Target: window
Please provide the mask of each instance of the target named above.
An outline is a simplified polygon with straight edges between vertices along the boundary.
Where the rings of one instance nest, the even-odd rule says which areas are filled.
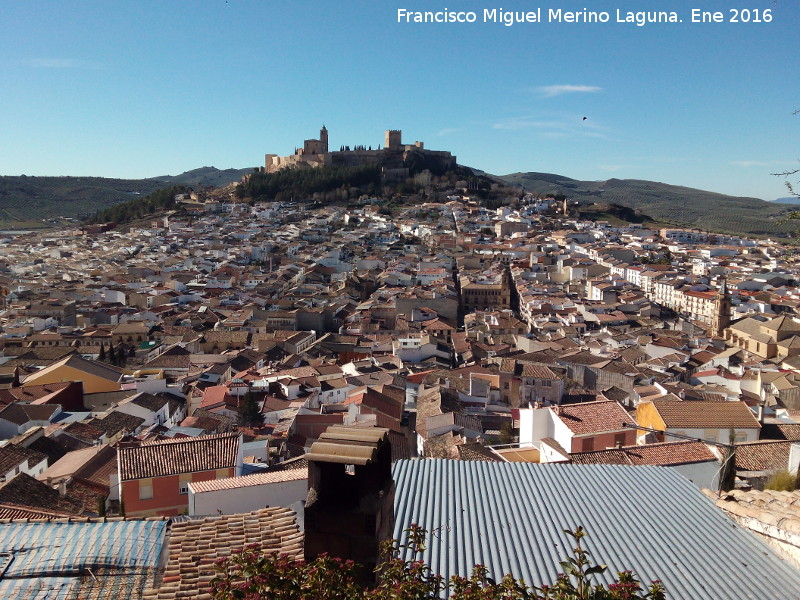
[[[551,387],[552,385],[552,381],[548,380],[542,380],[541,382],[541,386],[546,387]]]
[[[181,483],[179,487],[179,494],[184,495],[188,494],[188,483]]]
[[[148,500],[153,498],[153,481],[150,477],[149,479],[143,479],[139,480],[139,500]]]
[[[594,450],[594,438],[590,437],[582,439],[581,451],[585,452]]]
[[[188,485],[192,480],[192,474],[181,474],[179,477],[179,494],[183,495],[188,494]]]

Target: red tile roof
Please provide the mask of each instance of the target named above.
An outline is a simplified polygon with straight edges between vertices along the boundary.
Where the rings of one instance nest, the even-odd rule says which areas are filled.
[[[302,559],[304,534],[297,527],[295,513],[288,508],[271,507],[249,513],[232,515],[223,515],[176,522],[172,522],[168,551],[168,559],[162,579],[156,582],[157,587],[144,591],[143,600],[162,600],[179,598],[210,599],[211,580],[214,576],[215,561],[251,544],[258,544],[262,552],[284,554],[293,559]]]
[[[760,428],[760,424],[745,403],[740,401],[730,402],[680,401],[653,400],[652,402],[667,428]]]
[[[670,466],[718,460],[706,444],[696,441],[675,441],[661,443],[631,446],[590,452],[574,453],[571,456],[572,461],[579,464],[616,464]]]
[[[767,440],[751,443],[737,444],[735,452],[737,469],[748,471],[761,471],[784,470],[789,467],[789,453],[792,445],[792,441],[780,441]]]
[[[217,434],[213,435],[165,440],[119,449],[118,459],[121,481],[221,469],[235,467],[241,438],[238,434]]]
[[[558,417],[574,434],[579,435],[598,433],[609,431],[615,431],[623,429],[623,423],[636,426],[636,423],[619,403],[615,401],[597,401],[562,406],[550,408]]]

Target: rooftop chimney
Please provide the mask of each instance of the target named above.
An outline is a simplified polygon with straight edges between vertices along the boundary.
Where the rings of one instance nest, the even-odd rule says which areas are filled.
[[[374,569],[378,562],[381,542],[391,538],[394,524],[393,506],[395,489],[391,473],[391,447],[388,436],[389,430],[384,428],[361,428],[336,425],[328,428],[312,446],[306,457],[309,465],[308,492],[305,510],[305,560],[310,561],[323,553],[346,559],[351,559],[364,567],[359,576],[366,585],[374,582]]]

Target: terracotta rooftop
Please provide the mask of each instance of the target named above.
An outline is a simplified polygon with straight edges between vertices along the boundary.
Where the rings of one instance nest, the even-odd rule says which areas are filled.
[[[110,413],[101,419],[99,418],[92,419],[89,424],[103,431],[109,438],[121,432],[133,433],[143,424],[145,419],[116,410]]]
[[[308,477],[308,468],[303,469],[291,469],[279,471],[256,473],[250,475],[198,482],[193,482],[189,483],[190,488],[196,493],[224,490],[239,489],[269,484],[300,480],[306,480]]]
[[[210,583],[215,574],[213,567],[215,561],[251,544],[258,544],[264,552],[278,552],[294,559],[303,559],[303,534],[298,530],[295,513],[288,508],[272,507],[244,514],[226,515],[172,522],[168,550],[169,556],[163,576],[155,585],[153,589],[145,590],[143,600],[170,600],[180,598],[191,598],[195,600],[211,600]]]
[[[767,490],[762,491],[756,490],[745,491],[735,490],[718,495],[705,489],[705,494],[711,498],[728,516],[741,526],[778,543],[770,544],[774,548],[777,544],[788,551],[780,553],[797,566],[800,561],[796,558],[800,533],[800,491],[786,492]]]
[[[554,380],[559,378],[551,369],[544,365],[532,364],[522,364],[518,374],[522,377],[527,377],[539,379],[545,379]]]
[[[636,426],[636,423],[619,403],[615,401],[595,401],[561,406],[560,410],[556,407],[550,408],[570,430],[573,434],[580,435],[619,430],[623,430],[623,423]]]
[[[617,464],[642,465],[669,466],[718,460],[706,444],[696,441],[676,441],[652,444],[629,446],[613,449],[575,453],[571,454],[572,462],[579,464]]]
[[[159,441],[131,447],[119,449],[118,460],[120,467],[120,476],[122,481],[145,478],[158,477],[181,473],[189,473],[234,467],[236,465],[240,439],[239,434],[216,434],[189,438],[181,438]]]
[[[70,367],[94,376],[116,382],[120,382],[124,374],[123,370],[100,362],[85,359],[78,355],[73,354],[41,370],[26,378],[26,382],[34,382],[64,366]]]
[[[760,428],[760,424],[746,404],[740,401],[730,402],[677,401],[654,400],[653,404],[667,428]]]
[[[74,517],[74,514],[63,512],[41,510],[9,503],[2,503],[0,506],[0,522],[6,522],[14,520],[42,520],[66,518]]]
[[[71,382],[56,382],[42,385],[34,385],[0,390],[0,400],[9,403],[16,401],[30,402],[47,397],[68,387]]]
[[[782,439],[794,441],[800,441],[800,424],[794,423],[767,423],[762,428],[762,438],[773,439]]]
[[[766,440],[757,442],[738,444],[735,452],[737,469],[748,471],[764,471],[783,470],[788,469],[790,448],[793,442],[789,441],[777,441]]]
[[[32,421],[49,421],[61,410],[55,405],[40,405],[19,403],[15,402],[0,410],[0,418],[10,422],[16,425],[22,425]]]
[[[62,513],[70,513],[74,515],[81,515],[84,509],[82,503],[68,496],[62,497],[58,491],[24,473],[20,473],[0,485],[0,504],[13,504],[17,506],[24,506],[30,509],[42,511]]]

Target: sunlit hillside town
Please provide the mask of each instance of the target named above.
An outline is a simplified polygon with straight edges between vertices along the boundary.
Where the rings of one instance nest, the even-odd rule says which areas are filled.
[[[0,466],[0,517],[20,524],[12,534],[37,549],[13,561],[0,579],[0,596],[32,594],[36,585],[51,585],[80,597],[99,597],[122,579],[134,598],[208,598],[211,562],[250,542],[262,543],[300,557],[349,548],[370,565],[376,546],[363,540],[402,534],[409,523],[431,518],[433,498],[464,473],[479,472],[458,490],[472,501],[438,505],[442,528],[474,510],[476,522],[512,522],[536,506],[539,523],[551,518],[557,531],[580,524],[644,545],[632,509],[646,506],[666,521],[689,505],[697,522],[684,534],[708,556],[717,554],[712,540],[726,540],[726,551],[761,556],[724,566],[737,589],[762,579],[758,589],[800,590],[798,519],[792,492],[773,491],[776,481],[794,480],[800,461],[800,265],[793,249],[776,242],[691,230],[581,220],[566,201],[530,196],[492,211],[457,186],[443,203],[400,204],[389,210],[379,198],[314,208],[299,202],[199,202],[130,227],[97,226],[4,236],[0,240]],[[85,564],[105,564],[99,569],[56,569],[37,581],[35,562],[47,560],[46,537],[108,541],[114,561],[80,555]],[[655,570],[676,599],[693,597],[685,578],[662,559]],[[530,554],[530,537],[496,531],[507,538],[498,558]],[[536,483],[536,499],[509,483],[509,472]],[[324,156],[325,152],[268,157],[269,165]],[[554,523],[559,511],[583,522]],[[647,556],[633,566],[649,576]]]

